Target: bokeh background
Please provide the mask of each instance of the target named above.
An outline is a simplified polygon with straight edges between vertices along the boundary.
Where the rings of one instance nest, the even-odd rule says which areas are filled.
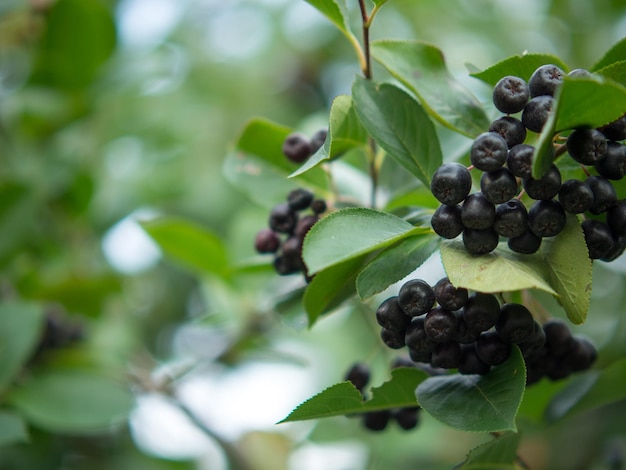
[[[372,305],[350,305],[308,330],[297,292],[301,285],[262,268],[243,272],[230,281],[167,258],[141,227],[141,222],[171,216],[208,231],[232,267],[259,260],[251,245],[256,231],[267,224],[268,208],[224,177],[223,162],[246,122],[257,115],[309,134],[326,124],[332,98],[348,91],[359,68],[352,49],[331,23],[302,0],[0,0],[0,296],[40,301],[80,328],[78,339],[40,355],[34,370],[80,367],[96,368],[124,382],[134,394],[129,419],[94,433],[69,433],[30,424],[24,442],[13,442],[0,448],[0,469],[336,470],[386,468],[449,468],[486,437],[448,430],[426,416],[416,432],[366,433],[355,419],[335,418],[326,421],[276,425],[297,404],[342,378],[349,365],[360,359],[373,365],[373,384],[386,380],[386,360],[370,320]],[[613,43],[626,35],[626,0],[531,0],[390,0],[374,21],[372,38],[425,39],[443,50],[450,71],[485,103],[491,91],[468,75],[467,63],[483,69],[506,57],[526,51],[557,54],[572,68],[591,66]],[[532,468],[607,468],[625,448],[623,402],[602,413],[545,431],[529,425],[523,451]],[[595,292],[591,322],[580,329],[601,344],[614,322],[613,312],[623,309],[623,264],[597,268],[600,285]],[[440,272],[435,264],[421,273],[435,282]],[[357,1],[348,1],[355,25],[359,23]]]

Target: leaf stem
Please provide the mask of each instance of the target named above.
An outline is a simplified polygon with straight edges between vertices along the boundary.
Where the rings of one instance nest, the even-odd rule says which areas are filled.
[[[359,5],[361,13],[362,21],[363,46],[364,52],[364,66],[362,69],[363,74],[366,79],[372,79],[370,49],[369,30],[374,14],[375,8],[372,12],[372,15],[368,16],[366,6],[364,0],[359,0]]]

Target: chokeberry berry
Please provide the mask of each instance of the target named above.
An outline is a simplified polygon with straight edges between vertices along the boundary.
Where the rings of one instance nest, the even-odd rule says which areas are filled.
[[[306,189],[302,188],[296,188],[288,193],[287,198],[287,203],[290,209],[294,211],[298,211],[303,210],[308,208],[313,200],[314,196],[313,193]]]
[[[474,330],[485,331],[494,326],[500,314],[500,305],[497,299],[493,294],[478,292],[469,297],[463,311],[463,315],[466,325]]]
[[[500,112],[507,114],[513,114],[522,110],[528,101],[530,94],[528,84],[522,78],[515,76],[505,76],[498,81],[494,88],[492,98],[494,105]]]
[[[453,311],[457,310],[464,306],[468,299],[468,290],[464,288],[454,286],[450,281],[448,277],[444,277],[435,284],[434,289],[435,299],[440,306],[448,310]]]
[[[401,332],[405,332],[410,322],[410,318],[404,312],[399,305],[397,296],[392,296],[382,302],[376,311],[376,319],[378,324],[382,327],[389,330]]]
[[[610,229],[612,234],[617,237],[621,237],[626,236],[626,201],[622,200],[617,203],[610,208],[607,212],[606,221]]]
[[[594,164],[594,167],[600,175],[608,179],[615,180],[621,180],[626,174],[626,145],[613,141],[607,141],[607,150],[604,158]]]
[[[480,185],[482,194],[491,202],[494,204],[504,203],[517,195],[518,191],[518,185],[515,176],[506,168],[502,168],[492,172],[486,172],[481,176]]]
[[[526,105],[522,113],[521,121],[528,130],[538,133],[541,131],[547,120],[551,112],[553,103],[553,98],[548,95],[542,95],[532,98]]]
[[[600,259],[606,262],[610,262],[615,260],[623,254],[626,249],[626,236],[620,236],[616,237],[614,236],[612,248]]]
[[[529,197],[536,200],[544,200],[551,199],[558,194],[561,187],[561,174],[557,167],[553,164],[543,176],[538,179],[531,177],[523,180],[523,185]]]
[[[269,217],[269,226],[273,231],[281,233],[291,233],[294,231],[298,217],[296,212],[290,208],[290,206],[286,203],[275,205],[275,207],[271,210]]]
[[[533,332],[535,327],[535,321],[531,313],[524,305],[515,303],[507,303],[502,305],[499,316],[495,324],[496,331],[502,340],[506,342],[519,344],[527,340]]]
[[[345,376],[345,381],[351,382],[355,387],[355,388],[361,392],[363,392],[370,379],[370,369],[366,364],[359,362],[353,364],[347,372]]]
[[[301,271],[301,263],[293,263],[290,257],[286,257],[282,255],[279,255],[274,258],[273,265],[275,270],[279,275],[283,276],[297,273]]]
[[[508,247],[513,251],[522,254],[531,254],[536,253],[539,249],[541,245],[542,241],[542,237],[535,235],[529,228],[521,235],[514,237],[508,238],[507,243]]]
[[[604,126],[599,129],[606,137],[608,139],[616,141],[621,141],[626,139],[626,114],[616,120]]]
[[[315,215],[308,215],[299,219],[294,230],[294,234],[300,238],[303,239],[309,231],[313,226],[313,225],[319,221],[319,218]]]
[[[464,227],[467,228],[477,230],[484,230],[491,227],[495,220],[495,206],[493,202],[490,202],[484,194],[478,192],[467,196],[461,207],[461,219]]]
[[[324,128],[319,130],[314,133],[310,140],[310,151],[312,155],[319,150],[324,144],[327,137],[328,130]]]
[[[461,346],[458,342],[452,341],[442,343],[437,343],[433,350],[431,358],[431,365],[434,367],[438,367],[446,369],[458,368],[461,358]]]
[[[577,77],[584,78],[591,77],[592,75],[588,70],[581,68],[576,68],[567,73],[568,78],[569,77]]]
[[[589,369],[593,364],[597,358],[597,351],[593,343],[583,336],[577,335],[574,338],[573,345],[565,357],[571,366],[573,372],[583,371]]]
[[[477,354],[474,345],[461,345],[462,353],[460,362],[458,368],[459,373],[464,374],[476,374],[485,375],[490,371],[490,366],[481,359]]]
[[[497,119],[492,122],[488,130],[490,132],[494,132],[503,137],[506,142],[509,149],[516,145],[522,144],[526,138],[527,130],[519,119],[509,116],[504,116]]]
[[[363,424],[366,429],[373,431],[383,431],[387,426],[391,418],[391,410],[381,410],[379,411],[371,411],[364,413],[363,418]]]
[[[311,153],[311,148],[309,140],[304,134],[295,132],[288,135],[284,141],[282,146],[282,150],[285,156],[291,161],[295,163],[302,163],[310,157]]]
[[[431,218],[431,224],[434,231],[440,236],[447,239],[452,239],[460,235],[463,230],[463,226],[461,218],[461,209],[459,205],[441,205],[433,214]]]
[[[553,96],[556,89],[563,81],[563,78],[565,74],[558,66],[551,64],[547,64],[539,67],[532,74],[528,82],[529,89],[531,98],[543,95],[548,95]]]
[[[524,341],[518,344],[519,347],[524,358],[534,357],[536,355],[541,353],[542,349],[545,345],[546,339],[546,335],[541,325],[536,320],[534,323],[533,331],[529,337]]]
[[[281,243],[279,235],[268,227],[259,231],[256,236],[254,244],[255,248],[258,253],[273,253],[277,252],[279,248]]]
[[[492,366],[502,365],[510,356],[511,352],[511,343],[503,341],[497,334],[495,331],[487,331],[482,333],[476,341],[475,345],[475,349],[478,356],[483,362]]]
[[[435,172],[431,180],[430,188],[432,193],[439,202],[448,205],[452,205],[457,204],[464,200],[470,192],[472,183],[470,174],[468,169],[459,163],[453,162],[448,162],[440,166]]]
[[[506,161],[508,153],[508,147],[506,141],[501,135],[494,132],[486,132],[477,136],[472,144],[470,151],[470,161],[476,168],[482,171],[494,171],[502,167]]]
[[[468,325],[463,315],[464,309],[454,311],[458,319],[458,324],[457,333],[454,340],[462,344],[470,344],[474,343],[481,333],[481,330],[477,326],[472,324]]]
[[[512,199],[496,206],[496,215],[493,227],[498,235],[509,238],[522,235],[528,228],[528,216],[526,207],[519,199]]]
[[[427,335],[434,341],[440,343],[452,341],[456,333],[458,326],[458,320],[454,312],[450,311],[439,306],[432,309],[426,314],[424,322],[424,329]]]
[[[414,317],[407,328],[405,335],[405,343],[410,352],[412,351],[421,354],[426,353],[430,354],[432,351],[436,343],[427,335],[424,329],[424,317]],[[427,362],[425,361],[415,361],[418,362]]]
[[[406,345],[405,340],[405,336],[403,332],[388,330],[386,328],[382,328],[380,332],[380,336],[384,344],[391,349],[401,349]]]
[[[583,181],[575,179],[569,179],[562,184],[558,194],[558,199],[565,211],[574,214],[583,213],[591,207],[594,199],[593,193],[590,187]]]
[[[552,319],[544,324],[543,328],[546,338],[545,346],[549,354],[558,357],[562,356],[570,349],[573,339],[570,329],[565,322],[559,319]]]
[[[398,299],[398,303],[407,316],[413,317],[425,314],[432,308],[435,302],[435,298],[433,289],[426,281],[419,279],[415,279],[406,282],[399,290]]]
[[[323,199],[317,199],[313,200],[310,207],[313,212],[318,215],[324,213],[327,209],[327,205],[325,200]]]
[[[528,222],[530,230],[536,235],[540,237],[552,237],[557,235],[564,229],[566,222],[566,215],[560,203],[554,200],[541,200],[534,203],[528,211]]]
[[[392,413],[392,418],[395,419],[398,424],[402,429],[406,430],[410,430],[415,428],[419,424],[420,406],[414,406],[412,407],[405,407],[393,410]]]
[[[617,203],[617,194],[615,189],[609,180],[600,176],[592,176],[587,177],[585,181],[588,185],[593,193],[594,197],[594,201],[588,210],[593,214],[597,215],[608,211],[611,207]]]
[[[575,161],[585,165],[592,165],[606,157],[607,148],[607,139],[601,132],[595,129],[583,128],[579,128],[571,132],[566,141],[566,147],[569,154]]]
[[[532,172],[533,158],[535,150],[533,146],[526,144],[520,144],[511,148],[508,153],[506,165],[509,170],[516,176],[522,178],[528,178],[532,176]]]
[[[613,247],[614,239],[608,226],[605,222],[593,219],[586,219],[581,224],[588,250],[590,259],[600,259],[606,256]]]
[[[467,251],[472,254],[480,255],[489,253],[497,247],[499,240],[498,235],[494,229],[490,228],[483,230],[478,230],[466,228],[463,232],[462,240]]]

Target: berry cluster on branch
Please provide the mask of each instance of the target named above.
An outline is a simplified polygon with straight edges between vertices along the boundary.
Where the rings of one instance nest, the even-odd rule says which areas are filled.
[[[485,254],[495,250],[502,236],[512,251],[531,255],[539,250],[543,238],[557,236],[566,225],[566,214],[586,214],[582,226],[590,258],[611,261],[623,253],[626,247],[626,201],[619,201],[611,180],[621,180],[626,173],[626,145],[622,142],[626,137],[626,115],[599,129],[579,128],[571,130],[561,151],[566,151],[581,167],[586,178],[562,180],[561,172],[554,162],[543,176],[535,179],[532,175],[535,147],[526,143],[527,131],[540,133],[552,111],[555,92],[563,80],[564,72],[556,66],[548,64],[535,69],[528,82],[517,76],[505,76],[494,86],[492,103],[505,115],[493,121],[488,131],[477,136],[470,149],[471,168],[453,162],[445,163],[436,170],[431,181],[431,192],[441,204],[430,219],[434,231],[443,238],[452,239],[460,235],[467,250],[473,254]],[[472,179],[470,170],[482,171],[479,191],[471,193]],[[577,69],[568,74],[574,76],[590,75],[585,70]],[[524,195],[531,201],[528,208],[523,201]],[[520,119],[511,115],[522,112]],[[555,159],[560,156],[555,150]]]

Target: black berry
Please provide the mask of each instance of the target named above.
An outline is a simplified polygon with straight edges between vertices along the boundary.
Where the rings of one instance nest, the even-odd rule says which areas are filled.
[[[474,345],[462,345],[462,354],[458,369],[459,373],[464,374],[476,374],[485,375],[490,371],[490,366],[482,360],[480,358],[477,354]]]
[[[588,250],[590,259],[600,259],[606,256],[613,247],[614,241],[613,236],[607,224],[601,221],[593,219],[586,219],[581,224]]]
[[[513,114],[522,110],[526,104],[530,96],[528,84],[522,78],[514,76],[505,76],[495,85],[492,96],[493,102],[496,108],[503,113],[508,114]]]
[[[568,152],[574,160],[585,165],[592,165],[605,157],[607,150],[607,139],[601,132],[595,129],[581,128],[575,130],[567,137],[566,145]]]
[[[523,254],[531,254],[536,253],[539,249],[541,245],[542,241],[542,237],[535,235],[529,228],[521,235],[514,237],[508,239],[507,244],[510,249],[515,252]]]
[[[494,204],[498,204],[503,203],[516,196],[518,192],[518,185],[515,176],[506,168],[502,168],[492,172],[486,172],[481,176],[480,185],[482,194],[491,202]]]
[[[502,204],[496,205],[496,215],[493,227],[498,235],[509,238],[522,235],[528,228],[528,214],[525,206],[519,199],[512,199]]]
[[[533,158],[535,150],[533,146],[525,144],[520,144],[513,147],[509,150],[506,163],[509,170],[516,176],[522,178],[529,178],[532,174],[532,170]]]
[[[493,294],[477,292],[468,299],[463,311],[463,315],[466,325],[473,330],[485,331],[494,326],[500,314],[500,305],[497,299]]]
[[[477,230],[483,230],[491,227],[495,220],[495,208],[494,203],[490,202],[482,193],[478,192],[470,195],[466,198],[461,207],[461,219],[464,227],[467,228]]]
[[[458,321],[455,313],[441,307],[435,307],[427,313],[424,322],[424,329],[427,335],[434,341],[440,343],[448,342],[453,340],[458,327]]]
[[[457,204],[464,200],[470,192],[472,183],[470,174],[468,169],[459,163],[452,162],[442,164],[435,172],[431,181],[431,192],[439,202],[449,205]]]
[[[376,311],[376,319],[378,324],[382,327],[389,330],[400,332],[405,332],[410,322],[410,318],[404,312],[399,305],[397,296],[388,298],[382,302]]]
[[[319,150],[324,144],[328,133],[327,129],[321,129],[314,133],[310,141],[310,153],[313,154]]]
[[[529,89],[531,98],[543,95],[548,95],[553,96],[556,89],[563,81],[564,73],[558,66],[551,64],[546,64],[536,69],[531,76],[528,82]]]
[[[553,97],[546,95],[540,95],[542,96],[537,96],[531,99],[523,110],[521,120],[525,127],[529,130],[538,133],[541,131],[551,112],[553,103]]]
[[[440,236],[447,239],[452,239],[460,235],[463,230],[463,226],[461,218],[461,208],[457,205],[441,205],[433,214],[431,220],[431,224],[434,231]]]
[[[583,213],[591,207],[594,199],[593,193],[590,187],[583,181],[575,179],[571,179],[564,182],[561,187],[558,194],[558,199],[565,211],[574,214]]]
[[[585,181],[593,193],[594,197],[594,201],[588,210],[593,214],[602,214],[608,210],[617,203],[617,195],[615,189],[609,180],[600,176],[589,176]]]
[[[551,199],[558,194],[561,187],[561,174],[557,167],[553,164],[545,174],[541,178],[537,179],[531,177],[523,180],[523,185],[529,197],[536,200],[544,200]]]
[[[621,141],[626,139],[626,114],[620,118],[599,129],[606,137],[608,139],[616,141]]]
[[[302,188],[296,188],[288,193],[287,199],[287,203],[290,209],[294,211],[298,211],[303,210],[308,208],[313,200],[314,196],[313,193],[306,189]]]
[[[295,228],[297,220],[297,213],[291,209],[287,203],[277,205],[271,210],[269,218],[269,227],[276,232],[283,233],[292,233]]]
[[[476,168],[482,171],[494,171],[502,167],[506,161],[508,152],[508,147],[506,142],[502,136],[493,132],[485,132],[476,137],[470,149],[470,161]]]
[[[434,346],[431,358],[431,365],[434,367],[438,367],[446,369],[456,368],[459,366],[461,358],[461,346],[458,342],[450,341],[443,343],[439,343]]]
[[[552,237],[557,235],[564,229],[566,222],[566,214],[559,202],[552,200],[541,200],[534,203],[528,211],[528,222],[530,230],[538,237]]]
[[[431,286],[423,280],[419,279],[407,281],[400,289],[398,296],[398,303],[407,316],[412,317],[422,315],[428,312],[433,306],[435,302],[434,292]]]
[[[281,241],[279,235],[268,227],[259,231],[256,236],[254,244],[255,248],[258,253],[275,253],[279,249]]]
[[[355,388],[361,392],[363,392],[365,387],[368,383],[370,378],[370,370],[368,366],[360,362],[356,362],[358,363],[353,364],[346,374],[345,376],[345,380],[351,382],[355,387]]]
[[[613,180],[621,180],[626,174],[626,145],[613,141],[608,141],[606,153],[604,158],[594,164],[595,168],[601,176]]]
[[[295,132],[287,136],[283,143],[282,150],[285,156],[291,161],[295,163],[302,163],[310,157],[311,153],[311,146],[308,138],[303,134]]]
[[[476,341],[475,347],[478,357],[484,362],[492,366],[502,365],[510,356],[511,352],[511,343],[502,340],[495,331],[489,331],[487,332],[483,332]]]
[[[527,130],[519,119],[509,116],[504,116],[492,122],[488,130],[490,132],[494,132],[503,137],[506,142],[509,149],[516,145],[522,144],[526,138]]]
[[[499,317],[495,325],[497,333],[503,341],[518,344],[523,342],[530,337],[534,330],[535,321],[531,313],[524,305],[513,303],[507,303],[501,306]]]
[[[492,227],[484,230],[466,229],[463,232],[462,240],[467,251],[472,254],[480,255],[489,253],[497,247],[499,240],[498,235]]]
[[[457,310],[464,306],[468,299],[468,290],[464,288],[457,288],[451,283],[448,277],[444,277],[437,282],[433,289],[437,303],[444,308],[452,311]]]

